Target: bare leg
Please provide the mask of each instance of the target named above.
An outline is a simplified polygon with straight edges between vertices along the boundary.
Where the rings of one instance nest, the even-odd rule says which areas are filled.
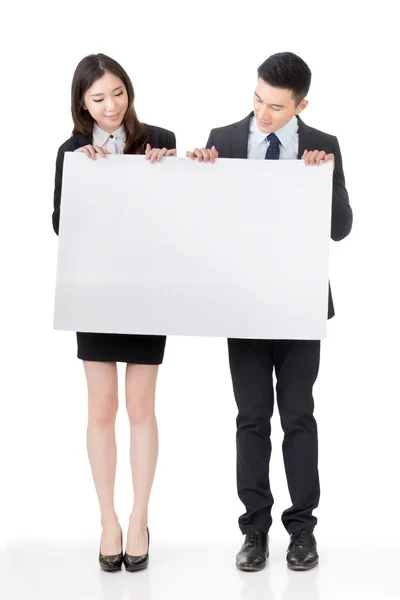
[[[146,530],[148,519],[148,505],[156,468],[158,453],[158,431],[155,413],[155,392],[158,369],[158,365],[146,365],[128,364],[126,372],[126,404],[129,417],[131,434],[131,443],[130,454],[134,495],[134,505],[131,515],[128,529],[126,551],[128,555],[141,556],[147,553],[148,543]]]
[[[102,530],[101,545],[101,553],[105,555],[114,555],[121,552],[121,532],[114,504],[114,493],[117,457],[115,431],[115,423],[118,407],[118,386],[117,367],[115,363],[84,361],[84,365],[88,388],[88,411],[87,448],[94,482],[100,506]]]

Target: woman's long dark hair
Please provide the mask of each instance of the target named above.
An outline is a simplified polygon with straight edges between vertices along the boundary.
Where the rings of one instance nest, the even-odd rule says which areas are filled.
[[[113,59],[103,54],[92,54],[82,59],[79,63],[76,69],[73,77],[71,95],[71,111],[74,124],[73,135],[80,133],[87,135],[91,135],[93,130],[94,121],[88,110],[84,110],[84,98],[87,91],[93,84],[97,80],[102,77],[106,72],[111,73],[121,79],[126,88],[128,96],[128,108],[124,117],[123,123],[125,128],[126,140],[124,150],[124,154],[144,154],[145,150],[145,145],[148,137],[145,126],[139,121],[134,108],[134,91],[131,80],[123,68]]]

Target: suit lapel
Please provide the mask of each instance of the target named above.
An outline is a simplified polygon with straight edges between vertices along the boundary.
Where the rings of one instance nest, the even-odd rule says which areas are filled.
[[[249,130],[250,126],[250,119],[254,114],[252,111],[246,118],[234,125],[230,131],[230,141],[232,158],[240,158],[247,159]],[[299,142],[298,157],[300,160],[305,150],[309,150],[313,149],[310,137],[312,133],[312,129],[308,127],[297,115],[298,125]]]
[[[246,118],[234,125],[230,131],[230,138],[231,150],[232,158],[247,159],[248,143],[249,132],[250,122],[250,118],[254,115],[252,113],[246,117]]]
[[[80,147],[91,144],[93,143],[93,139],[92,135],[79,133],[77,138],[78,146],[79,147]]]

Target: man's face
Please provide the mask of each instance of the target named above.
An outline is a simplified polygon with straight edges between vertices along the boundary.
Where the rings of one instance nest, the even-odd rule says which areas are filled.
[[[308,104],[308,100],[303,100],[296,106],[291,90],[274,87],[265,82],[262,78],[259,77],[253,99],[254,113],[259,130],[267,134],[275,132],[284,126],[291,120],[293,116],[299,114]]]

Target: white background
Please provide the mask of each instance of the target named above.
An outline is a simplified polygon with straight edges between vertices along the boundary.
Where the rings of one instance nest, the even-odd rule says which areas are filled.
[[[302,116],[306,123],[339,137],[355,225],[349,238],[331,247],[331,282],[337,316],[329,323],[327,339],[323,342],[320,373],[315,389],[316,415],[319,424],[321,489],[318,538],[324,544],[370,543],[377,547],[397,543],[399,534],[398,503],[399,360],[398,225],[398,46],[394,2],[285,3],[208,1],[132,2],[18,3],[2,14],[1,139],[1,322],[0,539],[98,539],[100,532],[97,504],[86,454],[86,388],[82,366],[76,358],[75,334],[52,331],[57,241],[51,225],[54,170],[57,148],[71,135],[70,84],[76,64],[85,54],[103,52],[118,60],[132,77],[138,115],[143,121],[175,131],[179,154],[206,142],[210,129],[240,120],[250,112],[258,65],[273,52],[291,50],[307,60],[313,75],[308,107]],[[157,405],[160,434],[160,459],[151,501],[150,524],[155,540],[229,540],[237,550],[241,539],[236,520],[243,509],[236,496],[235,467],[235,406],[228,367],[226,342],[222,339],[170,338],[159,378]],[[282,436],[277,411],[273,419],[272,487],[275,499],[271,541],[288,541],[279,516],[289,503],[280,448]],[[116,505],[125,528],[132,500],[128,459],[128,430],[122,387],[118,428],[119,455]]]

